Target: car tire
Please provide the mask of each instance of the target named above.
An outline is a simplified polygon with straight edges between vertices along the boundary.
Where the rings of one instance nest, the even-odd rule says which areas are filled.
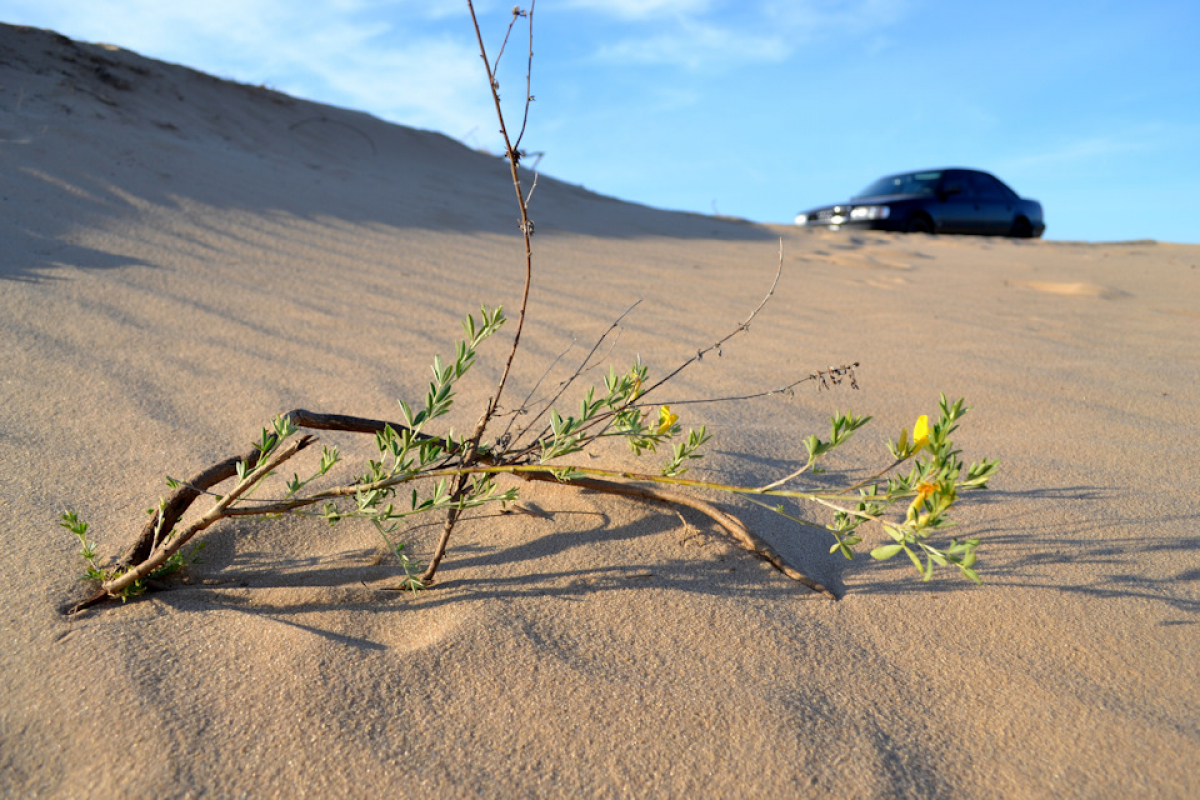
[[[932,224],[928,218],[920,215],[918,215],[909,219],[906,223],[904,230],[908,233],[933,233]]]
[[[1019,216],[1014,222],[1010,232],[1010,236],[1016,238],[1032,238],[1033,234],[1032,226],[1028,219]]]

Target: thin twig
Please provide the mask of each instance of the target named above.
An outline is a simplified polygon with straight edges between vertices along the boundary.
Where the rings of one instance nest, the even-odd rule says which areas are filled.
[[[494,70],[487,57],[485,45],[472,0],[468,0],[468,6],[487,76],[510,167],[510,172],[520,212],[520,226],[525,246],[525,280],[515,333],[499,382],[465,446],[461,461],[464,468],[474,463],[480,442],[486,429],[497,409],[519,348],[527,312],[532,278],[532,254],[531,239],[533,227],[529,219],[527,206],[519,172],[519,156],[509,137],[501,104]],[[452,506],[448,511],[442,534],[426,569],[418,579],[425,585],[431,582],[445,553],[451,535],[462,510]],[[467,476],[464,472],[455,482],[452,494],[454,500],[461,498],[467,488]],[[527,92],[526,107],[529,101]]]
[[[750,324],[774,294],[782,274],[783,262],[783,241],[781,237],[779,247],[779,256],[777,272],[770,288],[760,303],[749,316],[730,333],[710,346],[699,351],[693,356],[678,366],[674,370],[642,392],[642,396],[648,394],[672,379],[693,363],[702,359],[704,355],[714,350],[720,351],[721,347],[732,338],[748,330]]]
[[[533,55],[533,16],[535,8],[536,0],[530,0],[530,6],[527,14],[528,20],[528,57],[526,73],[526,88],[523,120],[514,147],[519,149],[522,140],[526,131],[531,103],[535,100],[532,94],[531,82]],[[536,176],[535,174],[534,185],[530,190],[529,196],[531,196],[534,188],[536,188]],[[526,200],[528,204],[528,195]]]
[[[813,466],[814,462],[810,460],[808,463],[783,478],[758,488],[759,492],[766,492],[777,488],[787,483],[805,473]]]
[[[514,27],[521,14],[519,7],[514,7],[513,12],[497,55],[495,62],[491,66],[489,70],[493,75],[498,72],[499,65]],[[472,8],[472,16],[474,16],[473,6]],[[471,5],[470,0],[468,0],[468,5]]]
[[[539,173],[535,171],[533,175],[533,179],[528,193],[525,198],[525,203],[527,207],[532,199],[532,196],[537,186],[537,182],[539,175]]]
[[[639,298],[612,322],[606,331],[598,338],[572,375],[560,383],[555,394],[548,400],[539,404],[543,407],[516,436],[515,441],[519,441],[524,438],[529,431],[554,405],[574,382],[589,369],[589,364],[594,356],[608,336],[615,330],[619,329],[621,322],[643,301]],[[535,441],[545,435],[545,428],[542,433],[535,437]],[[525,401],[528,405],[529,397]],[[504,432],[508,434],[508,427]]]
[[[793,389],[801,384],[814,380],[819,381],[824,385],[831,383],[837,384],[841,382],[843,376],[850,376],[853,388],[857,388],[857,383],[854,379],[854,371],[859,365],[859,361],[852,364],[845,364],[816,372],[792,382],[785,386],[774,389],[743,395],[711,398],[667,400],[655,402],[654,406],[660,403],[675,406],[711,403],[738,402],[762,398],[779,394],[791,394]]]

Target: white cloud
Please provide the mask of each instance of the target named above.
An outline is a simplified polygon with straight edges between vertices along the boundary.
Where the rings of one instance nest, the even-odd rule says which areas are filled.
[[[819,0],[768,0],[762,4],[762,15],[774,25],[794,37],[807,37],[846,32],[860,34],[881,29],[900,21],[907,12],[911,0],[849,0],[845,2],[830,3]]]
[[[1144,145],[1131,141],[1124,141],[1107,137],[1089,137],[1065,143],[1053,149],[1009,159],[1008,164],[1024,169],[1049,166],[1081,161],[1088,161],[1113,155],[1144,149]]]
[[[1138,171],[1137,163],[1149,159],[1173,159],[1177,154],[1190,153],[1200,132],[1200,125],[1188,124],[1181,125],[1154,121],[1147,121],[1110,130],[1102,134],[1085,134],[1071,138],[1059,137],[1043,149],[1008,158],[1003,161],[1004,168],[1016,171],[1042,171],[1060,169],[1081,169],[1096,170],[1122,168],[1132,174]]]
[[[453,136],[461,136],[492,114],[481,63],[476,52],[459,42],[432,39],[415,42],[402,49],[370,50],[338,50],[337,57],[310,63],[304,82],[313,84],[323,96],[337,96],[339,105],[368,110],[375,114],[408,125],[438,129]],[[315,92],[306,88],[296,90],[310,96]]]
[[[909,0],[853,0],[837,3],[820,0],[767,0],[715,3],[704,0],[616,0],[573,0],[568,7],[603,13],[626,24],[620,37],[595,49],[594,58],[607,63],[673,65],[694,70],[715,65],[721,69],[756,63],[775,63],[786,60],[805,43],[819,37],[848,34],[858,36],[878,32],[898,22],[904,16]]]
[[[694,16],[708,11],[712,4],[709,0],[569,0],[563,5],[567,9],[580,9],[625,20],[636,20],[668,16],[675,17]]]
[[[146,55],[248,83],[262,83],[309,99],[364,110],[402,123],[461,135],[492,113],[470,25],[453,25],[453,33],[446,30],[455,15],[467,20],[466,4],[447,0],[311,0],[300,7],[289,0],[207,0],[201,3],[137,0],[0,0],[0,19],[54,29],[73,38],[114,44]]]
[[[727,66],[732,63],[777,62],[787,57],[791,49],[781,37],[734,30],[714,24],[684,20],[677,28],[643,37],[629,37],[598,47],[593,56],[599,60],[619,64],[657,64],[682,66],[691,69],[699,69],[706,65],[716,63]]]
[[[562,6],[568,10],[573,8],[619,19],[648,19],[654,17],[692,17],[708,11],[713,4],[708,0],[566,0]]]

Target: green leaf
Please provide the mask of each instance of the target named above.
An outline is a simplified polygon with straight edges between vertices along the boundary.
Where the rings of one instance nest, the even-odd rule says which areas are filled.
[[[408,428],[414,428],[416,425],[411,407],[407,403],[402,400],[398,401],[405,423]]]
[[[924,568],[918,556],[911,550],[904,546],[904,551],[908,556],[918,571],[924,573]]]
[[[891,544],[878,547],[871,551],[871,556],[877,560],[882,561],[890,559],[905,549],[903,544]]]
[[[821,446],[821,440],[815,435],[810,435],[802,441],[807,451],[810,462],[816,458],[822,451]]]
[[[289,416],[281,416],[273,420],[273,426],[277,439],[276,444],[281,440],[293,435],[298,429]]]
[[[66,511],[61,516],[60,525],[78,536],[84,535],[88,528],[88,524],[80,521],[75,511]]]

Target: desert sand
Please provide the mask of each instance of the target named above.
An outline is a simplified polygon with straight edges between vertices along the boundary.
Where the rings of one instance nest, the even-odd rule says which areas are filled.
[[[874,422],[827,466],[850,477],[887,461],[884,444],[946,393],[973,406],[956,439],[967,457],[1003,461],[990,490],[963,498],[958,534],[981,538],[978,587],[947,570],[923,584],[907,562],[830,556],[831,538],[750,506],[716,497],[809,574],[842,595],[834,602],[793,583],[694,514],[543,483],[522,487],[533,514],[481,510],[461,526],[434,588],[417,596],[387,591],[401,573],[369,526],[293,519],[221,524],[206,532],[202,559],[160,592],[68,617],[59,608],[85,591],[76,541],[56,523],[66,508],[86,519],[106,559],[122,553],[166,488],[163,482],[242,451],[273,416],[294,407],[394,420],[397,400],[420,401],[433,354],[451,355],[460,320],[483,303],[518,308],[524,256],[505,164],[448,138],[36,30],[0,26],[0,510],[3,520],[0,796],[65,798],[278,797],[1200,797],[1200,498],[1200,247],[1150,241],[1087,243],[801,230],[638,207],[542,175],[533,198],[535,273],[529,321],[506,399],[511,410],[573,342],[572,363],[637,299],[608,358],[621,369],[640,356],[658,376],[735,328],[770,287],[783,238],[783,274],[775,295],[747,331],[679,377],[669,397],[715,397],[764,390],[828,366],[858,360],[857,383],[737,403],[680,407],[684,425],[707,424],[716,438],[695,474],[760,485],[785,475],[837,409],[874,415]],[[510,329],[485,346],[450,419],[458,431],[472,426],[500,372]],[[417,524],[405,539],[414,556],[428,554],[439,526]],[[365,446],[349,434],[321,435],[351,453]]]

